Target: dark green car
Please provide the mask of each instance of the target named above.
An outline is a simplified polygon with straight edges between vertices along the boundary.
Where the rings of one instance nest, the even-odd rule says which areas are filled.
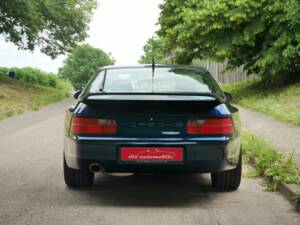
[[[230,104],[231,95],[223,92],[208,71],[199,67],[158,65],[139,65],[137,66],[119,67],[113,66],[101,68],[99,72],[91,79],[83,90],[75,94],[77,101],[76,105],[70,107],[66,114],[65,123],[64,166],[64,175],[66,184],[71,187],[89,186],[93,184],[94,173],[98,172],[151,173],[211,173],[212,185],[218,189],[235,190],[240,186],[241,173],[240,123],[238,109]]]

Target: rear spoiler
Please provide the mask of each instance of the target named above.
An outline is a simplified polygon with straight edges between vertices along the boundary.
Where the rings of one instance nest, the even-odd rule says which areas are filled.
[[[79,96],[79,101],[81,102],[100,101],[187,101],[185,100],[192,101],[217,101],[221,103],[225,103],[226,99],[221,96],[218,95],[213,93],[200,93],[188,92],[182,93],[184,92],[178,93],[142,93],[144,92],[138,93],[110,93],[102,92],[100,93],[92,93],[84,96],[84,95]]]

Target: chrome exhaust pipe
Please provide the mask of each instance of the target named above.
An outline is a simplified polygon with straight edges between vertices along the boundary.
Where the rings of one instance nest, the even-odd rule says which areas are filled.
[[[93,163],[89,166],[89,170],[94,173],[100,172],[104,172],[104,168],[99,164],[97,163]]]

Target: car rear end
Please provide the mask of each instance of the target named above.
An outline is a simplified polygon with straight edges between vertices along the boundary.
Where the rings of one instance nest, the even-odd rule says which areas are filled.
[[[103,69],[96,77],[92,79],[83,92],[75,106],[66,113],[64,156],[66,167],[74,172],[83,171],[91,177],[95,172],[102,171],[110,172],[157,173],[167,172],[176,173],[190,173],[209,172],[213,174],[219,174],[234,170],[240,165],[240,127],[237,109],[229,104],[213,79],[206,70],[191,68],[157,66],[156,71],[151,71],[152,67],[146,66],[142,68],[117,68]]]

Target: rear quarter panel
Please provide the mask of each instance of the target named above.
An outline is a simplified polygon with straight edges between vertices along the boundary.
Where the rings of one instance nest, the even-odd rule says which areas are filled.
[[[240,114],[238,108],[235,107],[228,103],[226,105],[229,110],[231,114],[234,130],[233,128],[233,133],[227,146],[226,147],[226,151],[225,151],[227,155],[226,157],[228,161],[229,164],[234,164],[234,165],[238,163],[240,158],[241,150],[241,129]]]

